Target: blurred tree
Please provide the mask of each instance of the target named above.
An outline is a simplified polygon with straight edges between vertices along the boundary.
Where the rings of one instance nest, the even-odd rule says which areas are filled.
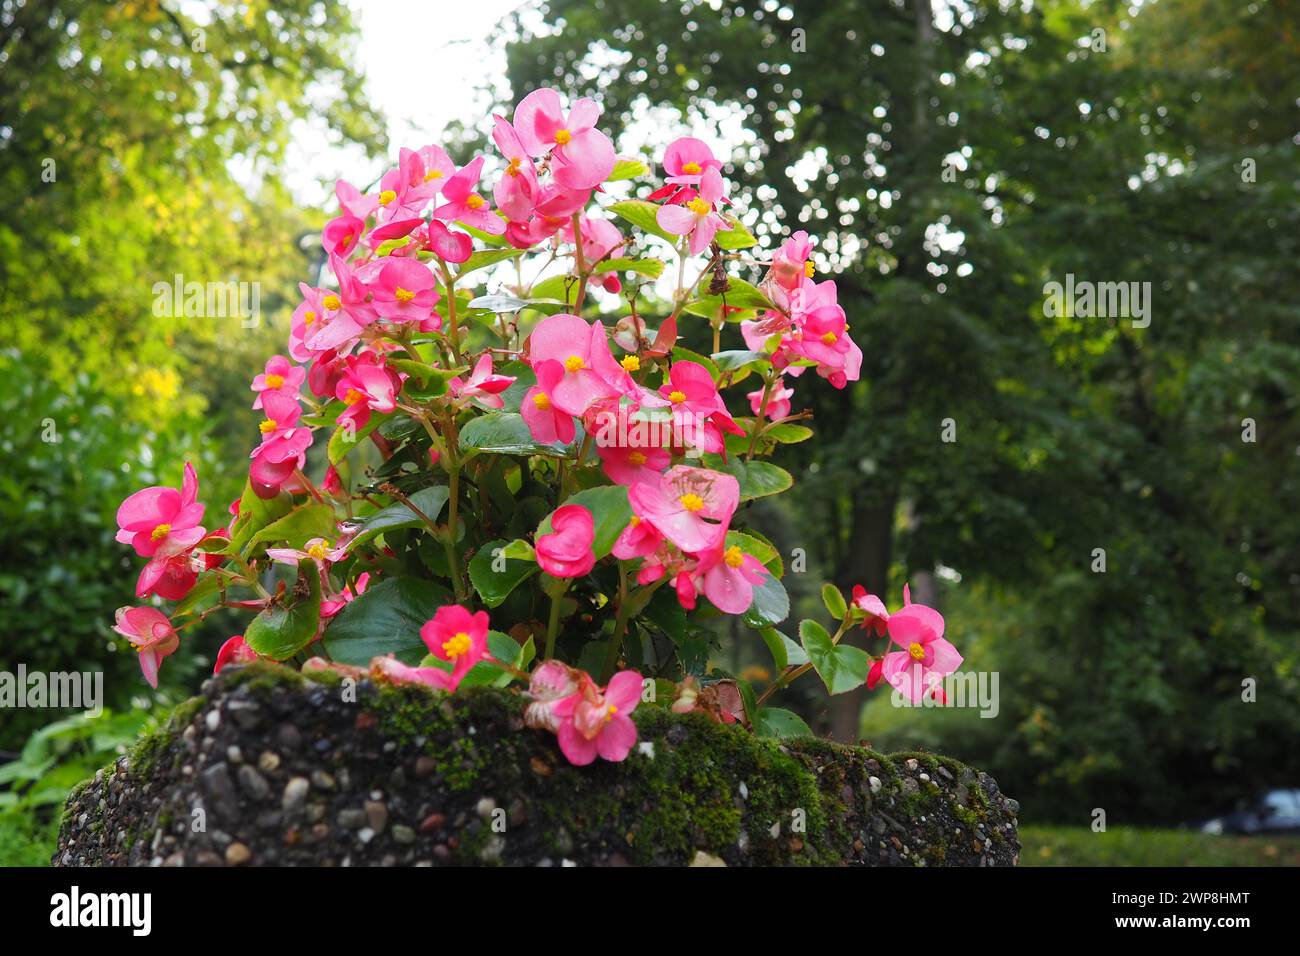
[[[282,350],[296,280],[309,278],[310,256],[299,241],[320,220],[298,210],[284,185],[286,146],[302,123],[328,124],[335,140],[378,146],[381,120],[364,99],[352,63],[356,31],[350,7],[334,0],[303,0],[197,3],[0,0],[0,234],[0,328],[8,390],[3,424],[6,456],[19,456],[0,490],[0,584],[5,667],[21,660],[36,669],[92,665],[103,657],[114,607],[131,600],[138,566],[112,537],[114,511],[124,494],[150,483],[177,484],[185,458],[223,465],[201,470],[208,527],[219,527],[244,480],[239,464],[253,438],[248,381],[269,353]],[[178,279],[206,284],[247,283],[237,314],[184,316],[184,309],[156,308],[157,289]],[[45,420],[55,420],[63,444],[42,439]],[[205,430],[228,446],[219,457],[201,435]],[[132,675],[126,694],[141,686]]]

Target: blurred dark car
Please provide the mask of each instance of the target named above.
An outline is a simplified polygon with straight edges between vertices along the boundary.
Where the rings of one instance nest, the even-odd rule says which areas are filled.
[[[1194,829],[1210,834],[1269,834],[1289,832],[1300,832],[1300,790],[1290,789],[1277,789],[1264,792],[1254,799],[1241,801],[1234,811],[1193,825]]]

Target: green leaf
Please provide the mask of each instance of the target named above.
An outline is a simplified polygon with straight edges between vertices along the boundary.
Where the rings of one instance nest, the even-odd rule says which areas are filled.
[[[465,366],[449,369],[439,368],[409,359],[402,359],[389,357],[386,364],[390,367],[409,376],[402,390],[422,398],[436,397],[445,394],[447,390],[447,382],[452,378],[468,370]]]
[[[523,254],[525,250],[509,248],[492,249],[475,252],[461,265],[456,273],[457,280],[474,271],[505,261],[515,258]]]
[[[294,588],[265,608],[244,630],[244,639],[250,648],[259,654],[277,661],[286,660],[310,643],[318,633],[321,595],[320,571],[312,559],[303,559],[298,566],[298,577]]]
[[[761,437],[771,439],[782,444],[790,444],[802,442],[812,437],[814,433],[812,429],[801,425],[790,423],[781,423],[768,426]]]
[[[785,642],[784,635],[772,628],[768,627],[759,629],[759,633],[772,656],[775,669],[778,674],[786,670],[789,665],[789,660]]]
[[[796,714],[786,709],[769,707],[758,710],[751,722],[756,736],[761,737],[783,738],[812,737],[813,733],[806,723]]]
[[[703,295],[686,306],[685,311],[711,319],[722,318],[722,307],[762,310],[777,308],[759,288],[744,280],[736,278],[729,278],[730,289],[723,295]]]
[[[486,543],[478,550],[469,564],[469,573],[472,584],[489,608],[496,607],[502,603],[514,588],[540,569],[535,561],[512,559],[506,556],[507,541],[499,539]]]
[[[251,483],[247,482],[240,500],[238,516],[233,525],[230,544],[226,552],[236,554],[241,552],[245,544],[259,531],[291,510],[293,505],[291,496],[282,492],[270,500],[259,498],[252,489]]]
[[[619,485],[606,485],[580,491],[565,500],[564,505],[580,505],[593,514],[595,532],[592,549],[597,560],[609,554],[616,540],[630,521],[632,514],[626,487]],[[537,532],[537,536],[551,533],[552,512],[543,521]]]
[[[764,577],[763,582],[753,588],[753,602],[742,618],[746,625],[755,628],[760,628],[780,623],[789,615],[790,607],[789,597],[780,579],[771,574]]]
[[[865,651],[851,646],[833,644],[830,636],[822,626],[813,620],[805,620],[800,623],[799,632],[801,641],[811,663],[832,695],[846,692],[860,686],[866,681],[872,661]]]
[[[520,455],[541,454],[563,458],[569,447],[561,443],[547,444],[536,442],[524,420],[518,413],[498,412],[483,415],[473,419],[460,431],[459,444],[462,451],[475,450],[499,454]]]
[[[735,371],[745,368],[759,365],[766,366],[770,361],[770,357],[764,353],[747,350],[733,350],[716,353],[711,357],[716,367],[722,372]]]
[[[537,300],[529,299],[523,299],[503,293],[477,296],[468,303],[469,309],[476,309],[496,313],[511,313],[518,312]]]
[[[327,448],[327,454],[330,465],[337,465],[359,444],[386,420],[393,413],[372,413],[369,419],[363,426],[355,427],[350,420],[341,423],[330,436]]]
[[[284,542],[287,547],[301,549],[309,539],[320,537],[331,541],[338,534],[335,513],[331,505],[314,503],[302,505],[262,529],[248,543],[245,550],[249,551],[259,544],[270,542]]]
[[[717,458],[717,464],[711,466],[736,477],[740,486],[740,499],[744,501],[780,493],[790,488],[793,484],[793,478],[787,471],[768,462],[760,461],[752,461],[746,462],[737,457],[731,459],[724,464]]]
[[[754,246],[758,241],[743,223],[737,218],[724,214],[724,218],[733,224],[729,230],[719,230],[715,236],[715,241],[723,250],[737,250]]]
[[[656,218],[658,206],[645,200],[629,199],[612,204],[607,209],[645,232],[658,236],[675,245],[680,238],[665,231],[659,226]]]
[[[394,577],[369,588],[346,606],[329,625],[324,636],[324,645],[331,658],[337,662],[366,667],[373,657],[394,653],[404,663],[416,665],[428,650],[420,637],[420,629],[434,614],[439,606],[452,603],[452,596],[438,582],[408,577]]]
[[[828,582],[822,586],[821,594],[823,602],[831,616],[837,620],[841,620],[847,615],[847,605],[842,593],[834,584]]]
[[[649,167],[646,162],[636,158],[618,158],[609,176],[605,177],[607,182],[624,180],[637,178],[649,172]]]
[[[219,593],[221,589],[222,580],[221,576],[215,573],[209,573],[201,576],[194,586],[173,608],[170,616],[174,619],[191,613],[199,609],[206,601]]]
[[[535,646],[531,636],[522,647],[509,635],[490,629],[487,636],[488,649],[494,658],[519,670],[525,670],[535,655]],[[485,661],[480,661],[463,677],[460,687],[487,686],[504,687],[516,678],[512,673]],[[441,664],[445,663],[433,658]]]
[[[425,526],[423,520],[403,503],[399,502],[360,520],[360,528],[348,546],[349,553],[380,534],[395,530]],[[436,522],[449,497],[449,489],[442,485],[433,485],[408,496],[411,503],[431,520]]]
[[[657,278],[661,276],[665,267],[663,260],[652,258],[633,259],[629,258],[615,258],[601,261],[594,266],[592,271],[597,274],[611,272],[620,272],[631,271],[650,278]]]

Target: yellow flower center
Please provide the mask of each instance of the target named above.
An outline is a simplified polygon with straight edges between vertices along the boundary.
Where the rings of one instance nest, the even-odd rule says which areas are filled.
[[[424,177],[424,181],[427,182],[436,179],[442,178],[444,174],[442,171],[435,169],[427,171]]]
[[[618,711],[618,708],[613,704],[608,705],[606,716],[604,718],[607,723],[610,722]]]
[[[568,144],[572,138],[572,133],[566,129],[561,129],[556,131],[554,139],[555,139],[556,144],[562,146]]]
[[[472,210],[477,210],[483,207],[487,203],[482,197],[477,194],[471,194],[465,201],[467,206]]]
[[[701,166],[697,162],[691,161],[683,165],[682,169],[683,173],[691,175],[699,174],[701,171]]]
[[[283,387],[285,381],[283,376],[276,374],[269,374],[271,375],[266,375],[264,381],[268,389],[278,389]]]
[[[628,462],[637,467],[644,465],[647,461],[647,457],[645,454],[635,450],[628,455]]]
[[[624,369],[629,372],[635,372],[640,370],[640,361],[638,356],[632,355],[628,355],[621,360],[621,364]]]
[[[707,201],[698,196],[686,204],[690,210],[697,215],[702,216],[706,215],[710,212],[711,206]]]
[[[814,263],[810,260],[805,262],[804,270],[806,278],[813,278],[815,271]]]
[[[911,658],[916,661],[922,661],[925,656],[925,650],[923,645],[914,641],[909,647],[908,652]]]
[[[304,324],[310,326],[317,318],[317,313],[314,311],[307,311],[304,315]]]
[[[582,370],[587,366],[584,360],[581,356],[575,355],[571,355],[566,359],[564,364],[567,371],[571,373],[577,372]]]
[[[834,345],[838,340],[838,336],[832,331],[828,331],[821,336],[821,341],[828,345]]]
[[[326,559],[329,546],[327,542],[321,541],[307,548],[306,553],[315,560],[322,561]]]
[[[397,287],[394,292],[395,299],[399,302],[405,303],[411,301],[415,296],[414,292],[401,287]]]
[[[548,410],[553,406],[549,397],[546,393],[539,392],[533,396],[533,402],[536,408],[544,411]]]
[[[519,157],[514,157],[509,162],[506,171],[507,174],[513,177],[518,177],[521,173],[522,159]]]
[[[724,560],[727,565],[732,568],[740,568],[744,562],[744,554],[739,546],[733,545],[724,551]]]
[[[326,310],[337,311],[341,306],[341,300],[338,295],[331,294],[326,296],[322,300],[322,304]]]
[[[364,399],[364,395],[361,392],[354,388],[350,388],[344,398],[345,404],[352,405],[359,403]]]
[[[459,632],[450,639],[442,644],[442,649],[449,659],[454,659],[463,655],[470,651],[472,642],[468,634],[464,632]]]
[[[383,190],[379,195],[379,204],[386,207],[396,199],[396,192],[393,190]]]
[[[262,434],[268,434],[276,430],[278,426],[275,420],[268,418],[259,423],[259,429]]]
[[[630,520],[630,525],[634,527],[640,524],[642,519],[638,515],[633,515]]]
[[[169,523],[160,523],[151,531],[151,540],[156,542],[163,539],[170,533],[171,527]]]
[[[705,502],[699,495],[692,493],[688,493],[680,496],[679,501],[686,510],[692,512],[696,512],[704,508]]]
[[[671,403],[676,404],[681,404],[687,400],[687,396],[679,390],[673,390],[668,397]]]

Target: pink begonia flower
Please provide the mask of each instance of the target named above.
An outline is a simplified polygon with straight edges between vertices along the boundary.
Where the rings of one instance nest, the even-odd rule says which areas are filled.
[[[321,616],[326,619],[331,618],[367,590],[370,578],[370,572],[365,572],[358,576],[354,586],[345,586],[342,591],[324,598],[321,604]]]
[[[570,190],[553,183],[545,183],[540,188],[533,214],[526,222],[510,222],[505,234],[508,241],[517,248],[528,248],[553,236],[567,225],[571,224],[572,214],[581,210],[585,207],[591,196],[591,190]]]
[[[500,394],[506,390],[516,381],[516,377],[497,374],[493,373],[493,359],[491,353],[485,352],[476,363],[468,379],[463,381],[457,376],[448,381],[448,388],[452,395],[458,398],[474,400],[488,408],[499,409],[505,406]]]
[[[627,242],[614,224],[608,220],[581,215],[579,221],[579,229],[582,239],[582,249],[584,261],[589,268],[606,257],[611,255],[624,246]],[[560,230],[561,240],[572,243],[574,239],[572,219],[570,218]]]
[[[866,615],[862,625],[864,629],[872,632],[877,636],[884,636],[887,632],[887,628],[890,616],[884,603],[880,598],[866,591],[862,585],[855,585],[852,592],[852,604]]]
[[[384,174],[380,182],[380,190],[376,196],[377,204],[376,214],[379,224],[418,217],[429,199],[424,188],[424,164],[416,152],[403,147],[399,152],[399,165]]]
[[[328,222],[322,231],[322,240],[324,248],[329,254],[345,258],[355,249],[364,231],[364,221],[356,216],[342,215]]]
[[[691,137],[682,137],[669,144],[666,150],[663,163],[666,174],[666,182],[677,185],[698,186],[707,170],[711,169],[720,171],[722,162],[714,157],[709,147],[701,140]]]
[[[550,152],[552,176],[558,184],[568,189],[592,188],[603,182],[613,170],[616,160],[615,148],[607,136],[594,128],[601,111],[595,101],[588,98],[577,99],[566,117],[559,94],[554,89],[542,88],[529,94],[516,106],[513,125],[523,146],[532,157],[540,158]]]
[[[245,641],[243,635],[235,635],[224,642],[218,652],[213,669],[213,676],[217,675],[226,665],[234,663],[245,663],[258,660],[259,656]]]
[[[343,401],[347,407],[338,417],[339,422],[351,421],[357,429],[368,424],[372,411],[384,414],[391,412],[396,408],[396,401],[402,385],[402,376],[385,366],[381,357],[370,351],[346,359],[345,370],[335,388],[335,397]]]
[[[357,188],[344,180],[336,180],[335,193],[341,208],[349,215],[363,220],[378,207],[378,197],[363,195]]]
[[[119,608],[116,613],[116,621],[113,630],[127,638],[138,653],[142,673],[151,687],[157,688],[159,668],[163,659],[176,651],[179,646],[179,638],[168,617],[155,608],[147,606]]]
[[[535,669],[530,678],[528,694],[533,700],[525,706],[524,721],[528,727],[557,732],[562,721],[554,712],[555,705],[560,701],[577,693],[583,673],[557,660],[552,659],[544,662]]]
[[[797,290],[806,278],[811,279],[814,270],[810,261],[812,243],[806,231],[800,230],[785,240],[774,255],[771,267],[772,279],[781,287],[789,292]]]
[[[533,368],[538,384],[527,391],[521,403],[520,412],[534,440],[548,444],[558,442],[567,444],[574,440],[576,432],[573,416],[557,407],[551,397],[551,393],[566,374],[563,366],[556,360],[534,361]]]
[[[731,614],[741,614],[748,610],[753,601],[753,587],[762,583],[764,578],[769,572],[758,559],[744,552],[738,545],[726,546],[724,541],[719,541],[715,546],[698,555],[699,563],[696,571],[695,580],[705,595],[720,611]]]
[[[440,193],[447,182],[455,172],[455,165],[443,148],[436,145],[429,145],[416,150],[414,160],[407,163],[408,193],[412,198],[426,202]]]
[[[755,415],[761,417],[765,416],[774,421],[778,421],[789,416],[791,412],[791,399],[794,393],[794,388],[785,387],[783,379],[778,379],[768,395],[768,399],[765,407],[760,408],[763,398],[764,389],[761,388],[747,394],[750,403],[751,409]]]
[[[709,371],[697,363],[679,360],[673,364],[668,381],[660,387],[658,395],[672,411],[674,441],[680,436],[682,445],[710,452],[723,452],[726,446],[721,431],[743,435],[744,431],[731,418]]]
[[[328,540],[322,537],[315,537],[308,540],[301,549],[289,548],[266,548],[266,555],[275,562],[288,564],[296,566],[300,561],[309,559],[315,562],[319,569],[324,570],[331,564],[342,560],[347,554],[346,542],[341,542],[336,546],[332,546]]]
[[[793,351],[804,357],[833,368],[842,368],[849,345],[846,314],[838,303],[836,285],[831,279],[819,284],[807,279],[794,301],[794,314],[801,333]]]
[[[723,197],[724,189],[720,174],[714,169],[709,169],[702,178],[697,195],[690,199],[683,205],[668,204],[659,207],[656,214],[657,224],[669,234],[691,237],[689,247],[692,254],[699,254],[709,246],[718,230],[729,228],[729,224],[715,210],[715,206]]]
[[[603,472],[615,483],[628,486],[642,481],[655,482],[671,462],[671,454],[667,449],[659,447],[615,446],[597,442],[596,449],[601,459]]]
[[[630,486],[629,497],[634,512],[645,521],[652,523],[661,533],[685,552],[696,553],[708,549],[723,538],[739,502],[739,483],[733,475],[706,469],[678,465],[666,472],[656,483],[642,482]]]
[[[617,273],[610,272],[605,274],[601,281],[602,286],[608,293],[617,294],[622,290],[622,283]]]
[[[673,585],[680,604],[686,611],[693,611],[696,607],[698,590],[695,585],[695,580],[692,574],[686,570],[682,570],[673,577]]]
[[[324,311],[323,319],[319,325],[314,323],[303,344],[312,351],[336,349],[346,353],[364,329],[378,319],[378,314],[370,301],[370,290],[343,259],[331,255],[330,266],[339,283],[338,292],[327,292],[321,296],[320,303]]]
[[[250,481],[256,494],[263,499],[273,498],[298,468],[305,464],[305,452],[312,443],[311,429],[297,425],[302,411],[297,399],[280,392],[268,392],[263,394],[263,409],[267,417],[258,425],[263,437],[262,442],[251,454]]]
[[[553,709],[560,722],[557,737],[560,748],[571,764],[582,767],[591,763],[598,757],[613,762],[623,761],[636,743],[637,728],[630,718],[640,701],[643,683],[641,675],[634,671],[624,671],[614,675],[603,692],[587,675],[583,675],[578,692],[555,703]]]
[[[542,320],[534,329],[528,339],[529,361],[534,363],[550,360],[559,362],[566,373],[548,393],[553,404],[566,413],[581,416],[593,402],[618,395],[618,389],[610,383],[622,377],[624,371],[611,354],[604,326],[600,322],[590,325],[576,314],[560,313]]]
[[[887,626],[890,640],[905,650],[886,654],[883,659],[882,675],[886,682],[915,704],[942,682],[943,677],[955,671],[962,662],[962,656],[952,644],[943,639],[944,618],[934,609],[918,604],[910,604],[910,592],[905,595],[906,607],[891,614]]]
[[[522,222],[531,215],[536,205],[540,188],[534,164],[513,126],[503,116],[495,116],[492,138],[508,164],[494,190],[494,199],[498,208],[513,222]]]
[[[401,663],[392,653],[385,656],[373,658],[370,665],[372,675],[396,683],[415,683],[450,692],[455,690],[460,681],[453,674],[437,667],[414,667]]]
[[[434,616],[422,626],[420,634],[426,646],[435,657],[453,664],[451,675],[455,686],[474,665],[488,656],[487,637],[489,618],[486,612],[480,611],[473,614],[458,604],[439,607]]]
[[[198,479],[193,466],[187,461],[180,491],[169,487],[151,486],[129,496],[119,507],[116,517],[119,528],[116,541],[131,544],[139,556],[165,559],[188,552],[206,536],[206,530],[200,526],[205,506],[197,501]]]
[[[366,245],[372,249],[378,249],[384,242],[407,237],[417,232],[424,223],[424,219],[416,218],[396,220],[372,229],[365,237]],[[393,250],[390,254],[396,256],[407,252],[410,247],[410,243],[406,245]]]
[[[276,355],[266,362],[264,372],[256,375],[250,387],[257,395],[252,405],[253,409],[262,409],[262,393],[269,391],[281,391],[296,398],[306,380],[307,372],[303,366],[293,364],[283,356]]]
[[[479,179],[484,157],[479,156],[456,172],[447,182],[442,191],[442,196],[447,202],[437,207],[433,214],[436,219],[447,221],[458,221],[492,235],[502,235],[506,228],[506,222],[493,212],[487,200],[474,191]]]
[[[883,675],[883,659],[877,659],[872,662],[866,681],[866,686],[869,691],[874,689],[879,683]]]
[[[427,266],[409,258],[389,257],[385,262],[371,288],[375,310],[381,318],[406,322],[420,322],[430,318],[434,305],[442,298],[435,288],[435,278]]]
[[[431,220],[423,229],[424,246],[440,258],[451,263],[463,263],[473,254],[473,241],[468,234],[461,232],[453,232],[442,222]]]
[[[588,509],[579,505],[566,505],[556,509],[551,518],[551,533],[537,537],[535,550],[537,561],[542,570],[556,578],[570,578],[582,576],[590,572],[595,562],[593,547],[594,537],[594,517]]]
[[[325,310],[321,300],[330,293],[326,290],[314,288],[300,281],[299,288],[304,300],[292,312],[288,352],[291,358],[298,362],[306,362],[312,360],[318,352],[307,347],[306,339],[322,326]]]
[[[644,521],[637,515],[633,515],[628,524],[620,534],[613,547],[611,552],[618,560],[628,560],[653,554],[663,543],[663,537],[651,523]]]

